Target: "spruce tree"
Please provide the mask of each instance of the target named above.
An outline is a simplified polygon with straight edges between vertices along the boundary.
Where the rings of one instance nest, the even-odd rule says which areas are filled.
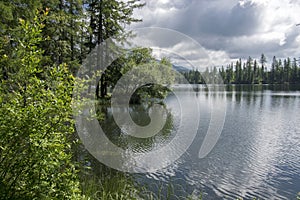
[[[140,8],[145,5],[139,2],[140,0],[123,1],[111,0],[86,0],[85,3],[88,12],[89,20],[89,25],[90,33],[88,37],[89,41],[87,45],[90,51],[97,45],[101,44],[105,40],[113,36],[120,39],[126,36],[125,26],[135,22],[142,21],[133,17],[133,12],[136,8]],[[104,71],[97,81],[98,83],[96,90],[96,95],[98,98],[106,96],[107,92],[107,88],[112,74],[110,74],[106,71]],[[97,63],[101,66],[103,65],[103,61],[107,55],[98,55],[99,63]]]

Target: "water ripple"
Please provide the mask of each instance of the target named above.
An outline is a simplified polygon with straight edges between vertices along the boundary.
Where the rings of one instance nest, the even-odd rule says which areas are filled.
[[[211,109],[207,105],[207,101],[215,96],[200,91],[198,98],[201,112],[201,121],[197,137],[187,153],[182,157],[172,166],[159,172],[147,175],[147,178],[156,181],[164,181],[168,184],[171,180],[178,184],[186,187],[188,191],[202,191],[204,195],[204,199],[235,199],[239,198],[250,199],[256,198],[263,199],[294,199],[297,194],[300,190],[300,118],[300,93],[295,91],[289,92],[274,92],[266,90],[257,92],[230,92],[226,93],[226,98],[228,98],[227,113],[225,124],[221,137],[217,144],[207,157],[200,159],[196,156],[205,135],[210,116]],[[182,95],[186,95],[183,91]]]

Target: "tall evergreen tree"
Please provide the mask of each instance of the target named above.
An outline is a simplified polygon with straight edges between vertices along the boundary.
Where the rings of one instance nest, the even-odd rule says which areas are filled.
[[[81,37],[85,37],[80,34],[85,25],[85,21],[83,13],[83,5],[81,0],[56,0],[52,1],[43,1],[43,8],[49,10],[49,14],[46,20],[46,27],[43,32],[43,36],[50,39],[42,43],[42,47],[45,51],[44,56],[49,57],[45,64],[54,63],[59,64],[66,63],[73,72],[75,72],[78,65],[83,58],[83,53],[81,47],[82,47],[81,42],[82,41]]]
[[[290,82],[291,70],[291,61],[289,57],[286,59],[284,59],[283,74],[284,72],[283,77],[283,82],[287,83]]]
[[[298,71],[297,60],[294,58],[293,60],[291,72],[291,81],[292,83],[296,83],[298,80]]]
[[[275,83],[275,77],[276,67],[278,66],[278,62],[275,56],[274,55],[273,60],[271,66],[271,70],[269,80],[270,83]]]
[[[122,38],[126,35],[125,30],[125,26],[135,22],[142,21],[133,17],[133,12],[136,8],[140,8],[145,5],[139,2],[140,0],[123,1],[113,0],[86,0],[85,3],[88,13],[90,25],[90,30],[89,41],[87,45],[91,51],[93,48],[112,36]],[[96,81],[100,84],[98,84],[96,90],[96,95],[98,98],[106,96],[110,75],[106,72],[102,72],[100,79]],[[97,63],[101,66],[103,65],[103,61],[107,55],[98,55],[99,63]]]
[[[253,69],[253,74],[252,72],[253,76],[251,84],[252,82],[252,84],[255,83],[255,84],[259,83],[259,75],[258,70],[259,72],[257,62],[258,61],[254,60]]]
[[[260,59],[260,60],[261,65],[264,69],[265,63],[267,63],[267,60],[264,54],[262,52]]]
[[[247,83],[249,84],[253,82],[253,76],[252,69],[253,63],[253,59],[249,56],[247,60],[246,66],[247,70],[246,75],[246,83]]]

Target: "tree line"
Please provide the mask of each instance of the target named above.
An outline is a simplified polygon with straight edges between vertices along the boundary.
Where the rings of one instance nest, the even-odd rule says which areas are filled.
[[[274,56],[271,63],[269,67],[266,66],[267,60],[263,53],[258,61],[249,56],[247,60],[243,62],[242,59],[238,59],[235,63],[231,63],[225,67],[223,66],[219,68],[215,67],[211,69],[207,68],[205,71],[200,73],[197,69],[188,71],[183,73],[185,78],[191,83],[200,84],[204,84],[208,80],[212,83],[237,84],[285,84],[289,83],[294,84],[300,83],[300,67],[296,58],[290,59],[292,58],[279,59]],[[206,77],[206,81],[205,81],[203,77]],[[221,76],[216,76],[218,74]]]

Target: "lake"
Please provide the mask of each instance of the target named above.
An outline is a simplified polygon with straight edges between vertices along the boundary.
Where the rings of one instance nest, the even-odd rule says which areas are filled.
[[[158,192],[160,185],[167,187],[171,182],[174,192],[173,198],[177,199],[186,194],[202,194],[204,199],[234,199],[238,198],[251,199],[255,197],[261,199],[296,199],[297,194],[300,190],[300,92],[300,85],[280,85],[276,86],[268,85],[251,86],[247,85],[236,85],[226,86],[225,90],[212,91],[203,85],[194,86],[194,90],[188,88],[184,85],[176,85],[174,89],[183,101],[190,101],[191,95],[195,95],[199,108],[200,120],[197,135],[188,149],[177,161],[165,168],[151,173],[134,175],[136,181],[147,187],[154,192]],[[163,131],[150,139],[137,139],[119,134],[115,126],[105,122],[110,125],[104,129],[111,140],[115,141],[124,148],[130,148],[135,151],[148,151],[166,144],[175,137],[180,119],[183,115],[177,113],[184,112],[189,112],[189,109],[182,108],[175,95],[170,94],[164,102],[171,114]],[[198,153],[208,129],[211,117],[212,108],[219,104],[226,104],[226,116],[221,135],[216,144],[209,154],[203,158],[199,158]],[[131,113],[133,120],[142,125],[150,122],[142,109],[133,107]],[[154,162],[162,162],[161,158],[157,158]],[[115,130],[111,135],[106,132]]]

